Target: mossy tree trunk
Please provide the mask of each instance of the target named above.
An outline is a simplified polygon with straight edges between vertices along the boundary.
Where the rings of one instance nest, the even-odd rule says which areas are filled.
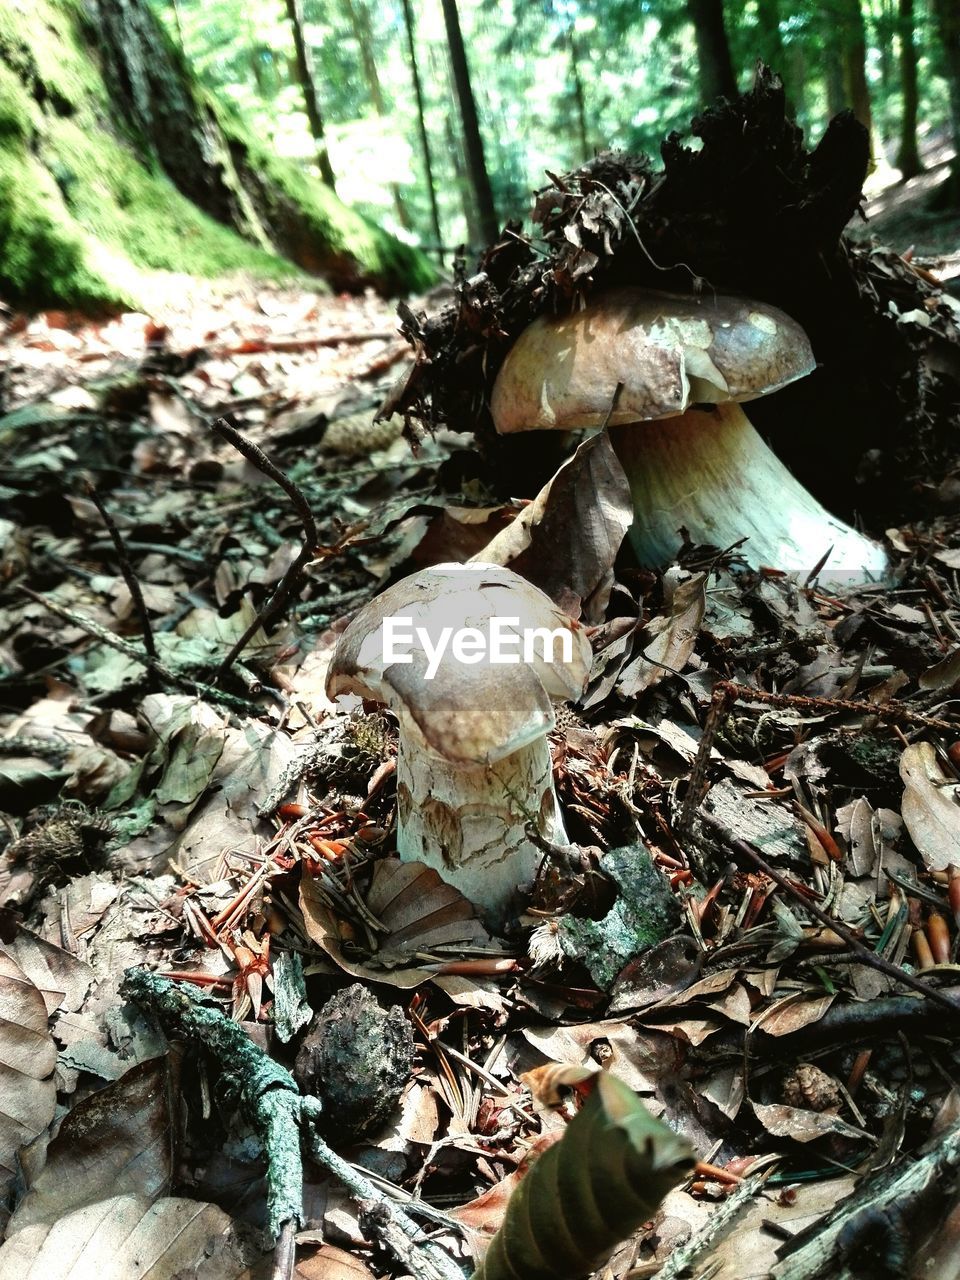
[[[137,304],[147,271],[165,270],[215,276],[237,270],[264,276],[291,276],[296,266],[323,276],[337,288],[377,287],[393,293],[424,286],[434,274],[425,258],[343,205],[327,187],[270,153],[232,113],[200,91],[180,51],[143,0],[33,0],[26,9],[16,0],[0,0],[0,279],[0,293],[22,306]]]

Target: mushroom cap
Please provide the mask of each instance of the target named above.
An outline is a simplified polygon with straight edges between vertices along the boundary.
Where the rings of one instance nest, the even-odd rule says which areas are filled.
[[[794,320],[775,307],[727,295],[692,296],[622,287],[599,294],[578,312],[565,317],[540,316],[526,328],[509,352],[494,385],[491,401],[492,418],[498,433],[551,428],[563,430],[604,424],[619,425],[680,415],[693,405],[752,400],[813,372],[816,363],[806,334]],[[615,411],[609,413],[617,385],[624,384]]]
[[[341,634],[327,673],[326,690],[329,697],[348,692],[385,704],[408,730],[413,725],[425,745],[449,761],[467,764],[494,764],[551,730],[555,722],[551,699],[575,699],[583,692],[593,655],[583,628],[556,607],[549,597],[513,571],[495,564],[441,564],[412,575],[388,588],[359,611]],[[573,637],[572,662],[564,663],[559,645],[556,661],[547,661],[539,644],[533,661],[516,663],[492,664],[487,654],[481,662],[465,663],[451,653],[449,643],[433,679],[425,679],[429,661],[423,645],[412,643],[409,663],[385,662],[383,623],[390,617],[410,619],[410,629],[423,628],[435,647],[444,629],[473,627],[483,631],[492,617],[520,619],[518,624],[504,630],[524,632],[536,628],[567,629]]]

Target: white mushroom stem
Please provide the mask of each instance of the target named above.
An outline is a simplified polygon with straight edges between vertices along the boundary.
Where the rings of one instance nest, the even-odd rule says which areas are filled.
[[[677,554],[683,525],[694,542],[726,547],[747,536],[744,553],[751,564],[791,573],[809,573],[832,547],[818,581],[834,587],[883,579],[889,567],[884,549],[827,512],[793,476],[766,445],[737,403],[723,403],[710,410],[689,410],[681,416],[610,428],[611,439],[631,486],[635,518],[628,536],[643,564],[664,564]]]
[[[531,821],[546,841],[567,842],[561,814],[553,786],[550,750],[545,734],[492,764],[460,764],[447,761],[418,737],[414,726],[401,726],[400,745],[397,762],[398,852],[402,860],[424,862],[481,908],[485,919],[496,926],[506,919],[518,887],[533,880],[542,853],[527,837],[525,827]]]

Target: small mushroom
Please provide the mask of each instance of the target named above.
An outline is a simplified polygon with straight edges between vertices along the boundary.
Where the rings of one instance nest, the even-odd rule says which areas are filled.
[[[693,297],[622,287],[599,295],[581,310],[564,318],[541,316],[526,329],[509,352],[494,386],[490,408],[498,433],[599,426],[609,419],[611,439],[630,482],[635,516],[629,537],[642,564],[663,564],[676,554],[682,525],[694,541],[726,547],[747,536],[744,553],[753,566],[808,573],[830,552],[819,579],[836,585],[880,579],[889,567],[884,549],[827,512],[787,470],[750,423],[739,404],[773,392],[814,371],[815,361],[807,336],[797,323],[775,307],[730,296]]]
[[[519,885],[533,878],[540,854],[525,830],[530,822],[546,841],[567,841],[553,783],[548,734],[556,722],[551,699],[570,700],[581,695],[591,666],[591,648],[583,630],[543,593],[511,570],[491,564],[439,565],[401,580],[361,609],[341,635],[326,678],[329,697],[349,692],[386,705],[400,722],[397,773],[398,851],[402,860],[424,862],[464,894],[490,923],[502,924]]]

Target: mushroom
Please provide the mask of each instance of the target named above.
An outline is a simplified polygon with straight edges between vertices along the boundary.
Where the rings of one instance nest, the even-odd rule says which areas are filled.
[[[530,822],[545,841],[567,842],[554,788],[548,734],[556,724],[551,699],[574,699],[582,693],[591,664],[591,649],[583,629],[518,574],[497,565],[438,565],[401,580],[362,608],[340,637],[326,678],[329,697],[349,692],[386,705],[400,722],[397,767],[397,846],[400,859],[425,863],[474,903],[487,921],[501,925],[519,885],[533,878],[540,854],[525,830]]]
[[[882,548],[826,511],[789,472],[752,426],[739,404],[769,394],[814,371],[815,361],[807,336],[797,323],[775,307],[730,296],[696,297],[621,287],[601,294],[568,318],[539,317],[523,332],[507,356],[492,390],[491,411],[498,433],[598,426],[609,420],[611,440],[631,485],[635,517],[629,536],[640,563],[663,564],[676,554],[682,525],[694,541],[728,547],[747,535],[745,554],[754,567],[810,572],[829,554],[819,577],[835,586],[884,576],[889,564]]]

